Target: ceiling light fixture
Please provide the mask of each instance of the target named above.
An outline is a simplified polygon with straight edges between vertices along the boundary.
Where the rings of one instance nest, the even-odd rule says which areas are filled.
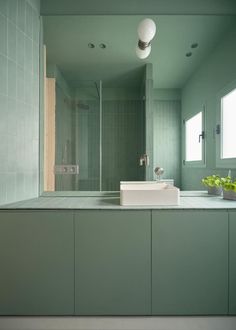
[[[136,52],[137,56],[141,59],[144,59],[148,57],[151,51],[151,41],[154,37],[156,33],[156,26],[155,22],[151,19],[149,18],[145,18],[147,19],[142,20],[139,25],[138,28],[138,35],[139,39],[138,44],[136,48]]]

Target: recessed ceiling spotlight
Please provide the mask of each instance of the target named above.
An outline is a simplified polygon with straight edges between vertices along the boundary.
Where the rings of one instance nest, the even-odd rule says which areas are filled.
[[[107,46],[103,43],[99,44],[99,47],[103,49],[107,48],[105,47]]]
[[[198,43],[193,43],[191,46],[192,50],[193,49],[198,47]]]
[[[188,52],[187,54],[186,52],[186,57],[188,57],[192,56],[192,52]]]
[[[95,45],[93,43],[89,43],[88,46],[90,48],[95,48]]]

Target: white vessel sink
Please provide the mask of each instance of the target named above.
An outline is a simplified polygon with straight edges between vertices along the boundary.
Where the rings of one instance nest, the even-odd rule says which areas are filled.
[[[120,204],[124,206],[145,206],[174,205],[179,205],[179,190],[178,188],[164,182],[148,181],[125,181],[127,182],[122,181],[120,184]]]

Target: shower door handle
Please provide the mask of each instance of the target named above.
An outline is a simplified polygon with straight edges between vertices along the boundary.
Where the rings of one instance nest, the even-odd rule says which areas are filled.
[[[144,155],[141,155],[139,162],[140,166],[148,166],[149,164],[149,156],[146,154],[142,154]]]

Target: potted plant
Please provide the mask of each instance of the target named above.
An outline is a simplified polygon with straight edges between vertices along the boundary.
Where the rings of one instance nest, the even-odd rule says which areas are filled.
[[[208,193],[208,194],[217,195],[221,195],[222,191],[221,177],[218,175],[210,175],[212,176],[208,176],[202,179],[202,183],[207,187]]]
[[[221,179],[222,183],[223,191],[223,198],[225,199],[236,200],[236,180],[233,181],[230,176],[228,176],[226,177]]]

